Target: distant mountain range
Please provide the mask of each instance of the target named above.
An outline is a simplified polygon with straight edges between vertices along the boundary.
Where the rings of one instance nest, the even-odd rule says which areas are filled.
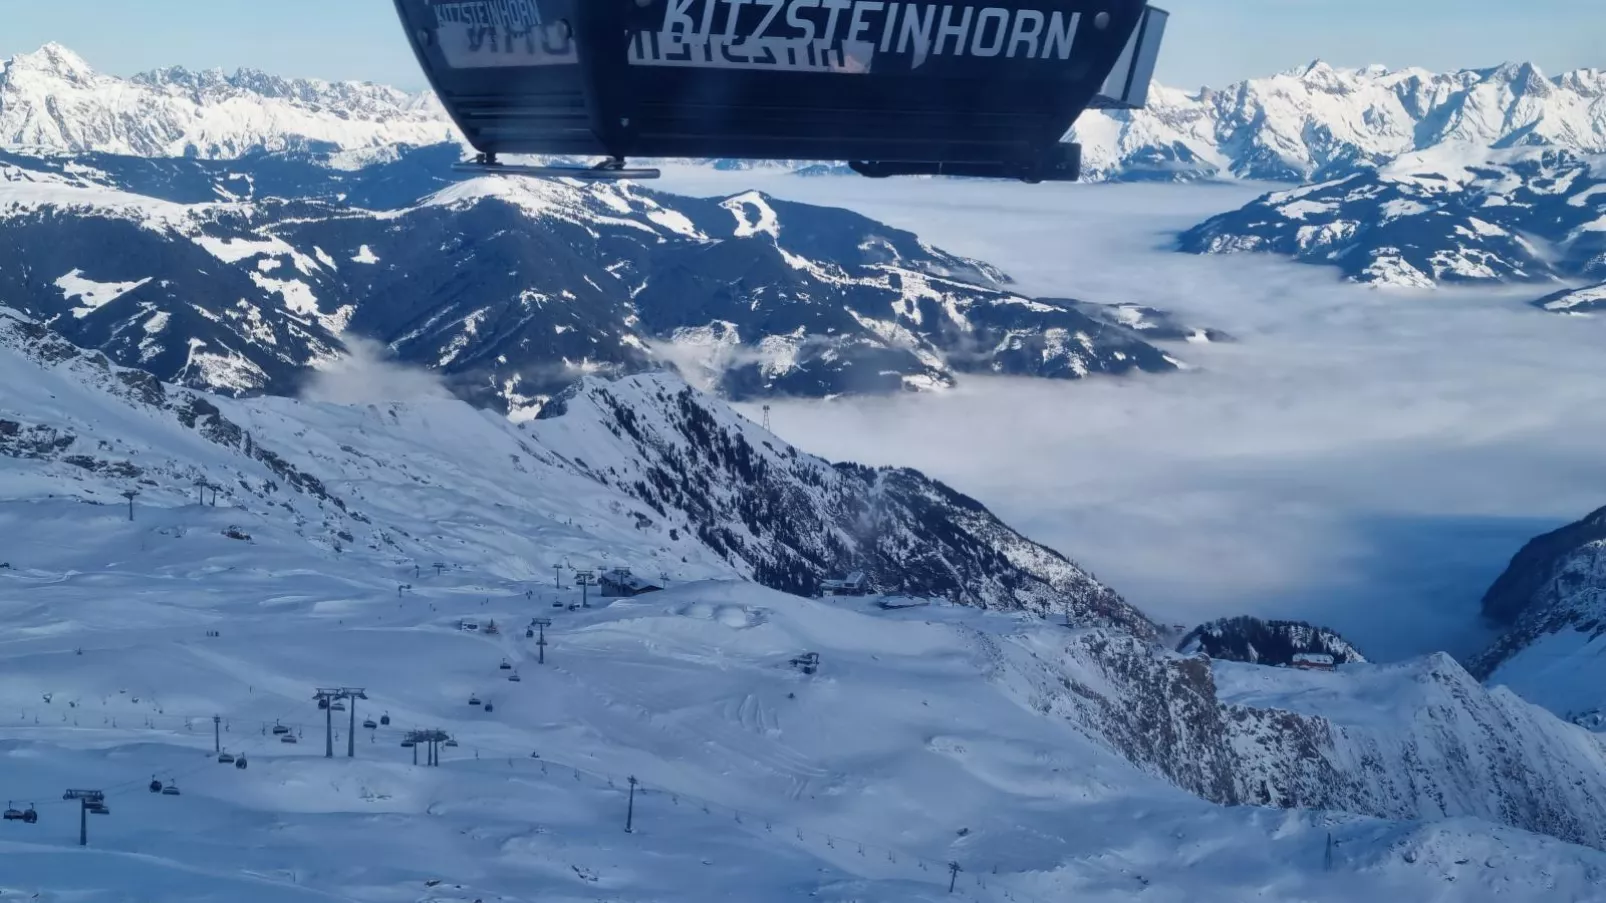
[[[1338,268],[1349,280],[1380,285],[1427,287],[1443,283],[1551,282],[1606,277],[1606,160],[1548,147],[1521,147],[1501,150],[1442,146],[1431,151],[1407,155],[1378,169],[1266,195],[1238,210],[1219,215],[1181,234],[1179,248],[1194,253],[1272,252]],[[1564,293],[1543,299],[1541,305],[1553,310],[1585,310],[1592,298]]]
[[[1589,153],[1606,153],[1606,70],[1578,70],[1548,79],[1529,63],[1435,74],[1422,69],[1343,69],[1316,62],[1296,70],[1192,92],[1156,85],[1145,111],[1089,111],[1073,132],[1084,145],[1085,176],[1092,180],[1220,177],[1285,181],[1327,180],[1379,166],[1402,155],[1445,145],[1496,147],[1543,144]],[[59,152],[227,158],[262,150],[319,150],[333,152],[336,166],[372,161],[396,146],[458,141],[457,133],[430,94],[411,94],[372,84],[282,78],[253,70],[193,72],[175,67],[122,79],[97,73],[83,59],[59,44],[0,63],[0,145],[25,146]]]
[[[1023,297],[994,267],[937,250],[913,235],[847,211],[779,201],[755,192],[705,200],[651,192],[631,184],[576,186],[550,181],[485,178],[452,183],[445,178],[452,147],[401,148],[392,158],[355,170],[332,167],[327,152],[282,152],[218,161],[0,152],[0,290],[10,303],[87,347],[176,383],[234,394],[294,393],[311,368],[341,352],[348,334],[377,340],[400,360],[440,372],[462,398],[526,416],[582,374],[620,375],[674,365],[690,378],[733,398],[884,393],[949,386],[967,372],[1073,379],[1093,374],[1175,370],[1180,362],[1153,343],[1221,338],[1147,308]]]

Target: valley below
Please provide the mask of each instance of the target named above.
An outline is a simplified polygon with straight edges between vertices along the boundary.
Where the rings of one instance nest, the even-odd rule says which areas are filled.
[[[1225,330],[1235,341],[1184,346],[1185,372],[1055,384],[1017,379],[973,379],[943,394],[771,403],[776,432],[808,450],[831,457],[916,467],[970,491],[1030,535],[1067,550],[1159,620],[1191,626],[1214,617],[1247,613],[1329,623],[1381,661],[1438,651],[1471,656],[1494,638],[1478,617],[1478,598],[1525,540],[1598,508],[1606,467],[1596,451],[1606,439],[1606,319],[1547,316],[1529,305],[1533,287],[1405,289],[1348,284],[1339,272],[1262,255],[1196,256],[1172,252],[1175,233],[1266,192],[1267,185],[1021,185],[890,183],[699,171],[671,174],[664,187],[695,194],[724,194],[738,183],[808,203],[848,206],[961,254],[987,260],[1017,278],[1024,293],[1153,306]]]

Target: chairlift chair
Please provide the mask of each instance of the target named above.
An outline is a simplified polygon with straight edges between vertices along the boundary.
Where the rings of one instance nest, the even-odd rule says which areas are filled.
[[[289,733],[291,729],[286,726],[276,723],[271,732],[275,735],[285,735]]]
[[[504,659],[499,666],[499,670],[511,670],[512,666],[508,661]]]
[[[4,821],[16,821],[23,820],[25,816],[24,812],[8,803],[8,807],[4,810],[3,817]]]
[[[231,754],[225,752],[218,755],[217,760],[220,764],[232,764],[236,761],[236,757]]]
[[[476,696],[471,696],[468,701],[469,706],[478,706],[482,704],[482,701]]]
[[[416,743],[413,739],[409,738],[401,741],[400,746],[403,748],[412,748],[416,746]]]
[[[297,738],[292,734],[287,733],[281,736],[280,741],[281,743],[290,744],[294,744],[298,743]]]
[[[508,681],[513,682],[521,682],[521,677],[517,672],[513,672],[507,677]]]
[[[163,788],[160,792],[164,795],[175,796],[181,795],[179,789],[174,782],[170,781]]]
[[[377,729],[378,723],[371,719],[366,719],[363,723],[363,728],[372,730]]]
[[[455,748],[459,746],[459,742],[454,739],[447,739],[443,745],[449,748]]]
[[[333,711],[346,711],[346,707],[345,704],[339,701],[335,701],[329,708]]]
[[[103,815],[110,815],[110,808],[102,802],[89,802],[86,807],[88,812],[92,814]]]

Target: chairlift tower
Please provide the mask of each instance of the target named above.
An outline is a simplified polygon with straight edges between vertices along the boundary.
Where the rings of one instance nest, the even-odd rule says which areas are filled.
[[[588,590],[590,586],[596,584],[596,579],[595,572],[591,570],[577,570],[575,573],[575,583],[582,588],[582,607],[589,608],[588,595]]]
[[[763,427],[766,432],[771,432],[771,407],[768,403],[763,406]]]
[[[547,645],[544,634],[544,630],[548,627],[552,626],[552,620],[548,618],[538,618],[533,621],[539,632],[537,643],[538,649],[538,664],[544,664],[544,651]]]
[[[345,687],[340,689],[342,697],[350,702],[349,709],[350,724],[348,731],[348,758],[354,758],[355,745],[354,740],[357,721],[356,717],[357,707],[356,703],[359,699],[368,700],[364,688]]]
[[[405,740],[410,744],[413,750],[413,764],[418,765],[418,756],[417,751],[419,745],[427,744],[426,753],[426,766],[439,767],[439,744],[444,743],[452,739],[448,733],[438,729],[408,731],[405,736]]]
[[[80,802],[80,846],[87,846],[87,814],[94,811],[98,814],[109,814],[109,810],[104,803],[104,792],[100,790],[89,790],[67,789],[62,798],[69,801],[76,800]]]
[[[138,490],[132,489],[122,491],[121,496],[128,500],[128,519],[131,523],[134,519],[134,508],[133,503],[135,498],[140,494]]]

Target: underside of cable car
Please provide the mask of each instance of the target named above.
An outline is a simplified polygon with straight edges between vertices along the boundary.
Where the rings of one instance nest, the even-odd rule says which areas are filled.
[[[1143,107],[1168,15],[1140,0],[994,0],[991,6],[875,0],[394,0],[409,40],[439,98],[479,156],[469,169],[599,178],[650,177],[656,171],[627,169],[626,158],[702,158],[836,161],[868,176],[942,174],[1027,180],[1075,180],[1081,163],[1078,146],[1061,140],[1085,109]],[[603,158],[593,169],[501,166],[500,154]]]

